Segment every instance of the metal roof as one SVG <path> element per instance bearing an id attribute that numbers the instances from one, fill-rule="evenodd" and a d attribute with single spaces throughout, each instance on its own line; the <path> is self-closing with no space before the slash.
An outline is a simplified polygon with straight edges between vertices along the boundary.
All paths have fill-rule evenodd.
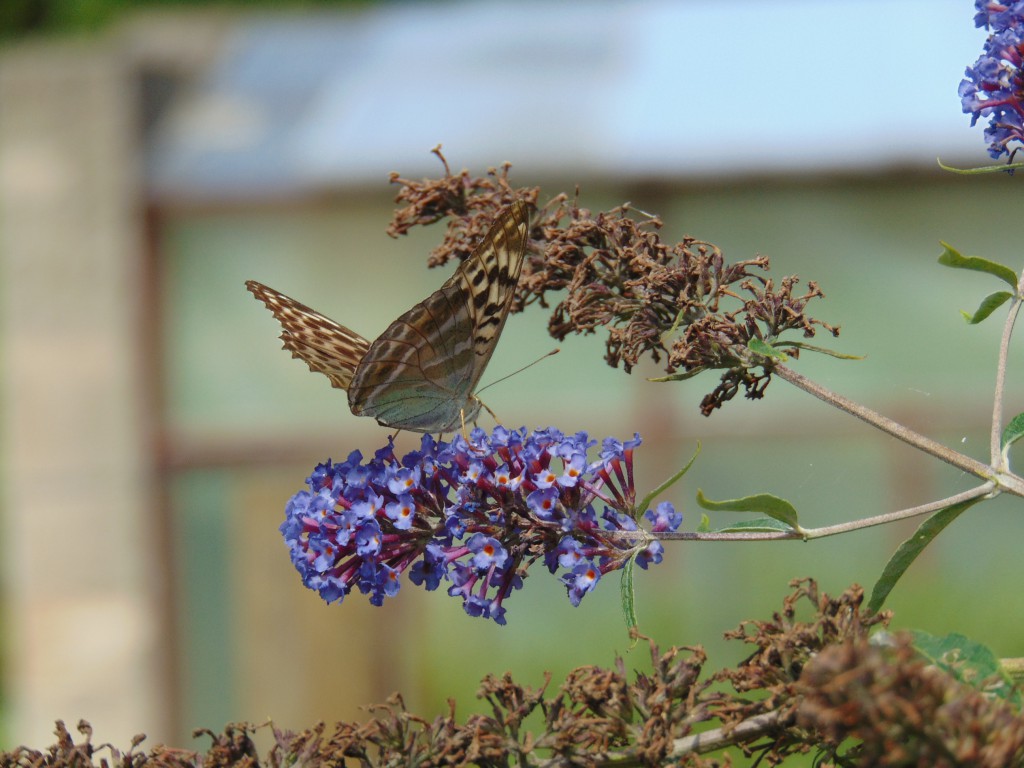
<path id="1" fill-rule="evenodd" d="M 148 154 L 151 189 L 160 194 L 203 199 L 237 199 L 384 183 L 392 169 L 407 175 L 435 174 L 439 168 L 429 149 L 441 142 L 454 166 L 480 170 L 510 159 L 521 175 L 678 179 L 848 170 L 869 172 L 889 166 L 935 168 L 935 158 L 979 164 L 988 162 L 981 133 L 961 111 L 956 86 L 980 52 L 985 33 L 973 26 L 970 0 L 816 0 L 705 2 L 520 2 L 391 3 L 350 11 L 242 17 L 213 67 L 165 119 Z"/>

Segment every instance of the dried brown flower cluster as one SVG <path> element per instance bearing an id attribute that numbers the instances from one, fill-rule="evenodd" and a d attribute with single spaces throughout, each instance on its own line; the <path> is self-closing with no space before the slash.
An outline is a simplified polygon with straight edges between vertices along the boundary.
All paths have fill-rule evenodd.
<path id="1" fill-rule="evenodd" d="M 938 768 L 961 766 L 998 767 L 1024 765 L 1024 717 L 1018 709 L 971 686 L 957 682 L 948 673 L 920 657 L 905 636 L 899 636 L 893 648 L 881 648 L 863 644 L 836 645 L 825 650 L 807 666 L 799 687 L 801 698 L 797 711 L 796 726 L 819 734 L 821 752 L 837 754 L 842 743 L 861 742 L 844 763 L 885 768 L 903 766 L 932 766 Z"/>
<path id="2" fill-rule="evenodd" d="M 970 687 L 915 654 L 906 638 L 896 637 L 890 647 L 869 644 L 868 632 L 889 617 L 861 611 L 862 590 L 855 586 L 836 598 L 820 593 L 813 580 L 800 581 L 771 620 L 746 622 L 728 636 L 757 647 L 739 666 L 703 678 L 705 655 L 700 648 L 672 648 L 663 653 L 650 641 L 652 671 L 630 675 L 620 658 L 612 668 L 582 667 L 571 673 L 557 691 L 549 695 L 550 678 L 538 689 L 517 684 L 510 676 L 485 678 L 479 692 L 492 711 L 458 721 L 453 701 L 447 714 L 428 720 L 409 712 L 398 694 L 371 709 L 372 717 L 363 723 L 337 723 L 330 732 L 322 723 L 298 734 L 272 728 L 276 742 L 266 756 L 260 756 L 251 738 L 255 726 L 234 723 L 223 732 L 197 731 L 213 742 L 205 754 L 163 747 L 136 752 L 143 738 L 137 737 L 127 752 L 91 745 L 91 727 L 79 724 L 86 741 L 77 745 L 62 723 L 58 723 L 58 743 L 44 752 L 26 747 L 0 753 L 0 768 L 121 766 L 125 768 L 247 765 L 253 767 L 423 765 L 530 766 L 659 765 L 720 766 L 731 764 L 728 758 L 707 755 L 734 745 L 768 765 L 777 765 L 793 754 L 816 752 L 820 766 L 978 766 L 990 768 L 1024 764 L 1024 718 L 1011 698 L 992 697 L 983 682 Z"/>
<path id="3" fill-rule="evenodd" d="M 806 339 L 814 336 L 818 327 L 838 336 L 838 328 L 805 315 L 807 302 L 823 295 L 814 281 L 797 296 L 797 277 L 784 277 L 778 285 L 766 275 L 770 262 L 763 256 L 727 264 L 718 247 L 689 237 L 671 246 L 659 238 L 660 220 L 625 206 L 595 214 L 560 194 L 538 209 L 531 228 L 531 254 L 523 269 L 513 313 L 534 302 L 547 308 L 548 293 L 566 291 L 553 307 L 548 332 L 559 341 L 574 333 L 593 333 L 599 327 L 607 327 L 606 362 L 629 372 L 645 355 L 660 363 L 671 378 L 688 378 L 708 369 L 724 370 L 719 385 L 700 404 L 705 416 L 744 389 L 748 398 L 760 398 L 770 379 L 773 360 L 752 352 L 748 345 L 753 340 L 763 341 L 790 355 L 799 356 L 800 345 L 780 338 L 787 332 L 796 331 Z M 391 182 L 402 185 L 396 199 L 404 205 L 387 231 L 396 237 L 414 226 L 452 216 L 444 242 L 430 254 L 431 266 L 467 257 L 498 211 L 516 198 L 537 206 L 540 188 L 513 188 L 508 180 L 509 163 L 483 177 L 470 177 L 467 171 L 453 176 L 439 148 L 434 150 L 446 168 L 443 179 L 414 181 L 392 174 Z"/>
<path id="4" fill-rule="evenodd" d="M 391 173 L 390 182 L 401 186 L 395 201 L 406 205 L 396 211 L 386 233 L 392 237 L 398 237 L 408 233 L 412 228 L 436 223 L 446 217 L 450 218 L 444 240 L 431 252 L 428 263 L 431 267 L 445 264 L 451 259 L 463 261 L 470 256 L 474 247 L 485 235 L 493 223 L 498 211 L 516 200 L 522 200 L 535 208 L 540 188 L 524 189 L 512 189 L 508 179 L 511 163 L 505 163 L 500 170 L 493 169 L 484 177 L 471 177 L 465 169 L 458 175 L 453 175 L 438 145 L 433 151 L 444 165 L 445 175 L 442 179 L 415 181 L 403 178 L 397 173 Z"/>

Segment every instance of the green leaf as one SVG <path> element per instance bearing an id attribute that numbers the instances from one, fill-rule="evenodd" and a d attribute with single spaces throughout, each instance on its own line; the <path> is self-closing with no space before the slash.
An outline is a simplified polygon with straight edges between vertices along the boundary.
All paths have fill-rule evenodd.
<path id="1" fill-rule="evenodd" d="M 784 532 L 791 533 L 794 531 L 794 527 L 775 519 L 767 517 L 746 521 L 740 521 L 719 529 L 715 529 L 713 533 L 772 532 Z"/>
<path id="2" fill-rule="evenodd" d="M 1024 658 L 1018 657 L 1013 658 L 1004 658 L 1000 660 L 1001 666 L 1006 675 L 1014 684 L 1019 689 L 1024 683 Z"/>
<path id="3" fill-rule="evenodd" d="M 1006 164 L 985 166 L 965 169 L 961 169 L 946 165 L 937 158 L 938 165 L 944 170 L 958 174 L 965 175 L 972 175 L 994 173 L 998 172 L 1003 173 L 1012 171 L 1020 168 L 1024 168 L 1024 163 L 1019 162 Z"/>
<path id="4" fill-rule="evenodd" d="M 794 507 L 787 501 L 771 494 L 757 494 L 741 498 L 721 501 L 714 501 L 707 499 L 699 489 L 696 501 L 702 508 L 713 511 L 755 512 L 764 514 L 787 525 L 794 530 L 802 532 L 798 522 L 798 516 Z"/>
<path id="5" fill-rule="evenodd" d="M 954 633 L 939 637 L 920 630 L 911 630 L 915 648 L 926 659 L 954 675 L 963 682 L 971 682 L 966 676 L 956 673 L 959 666 L 968 664 L 976 674 L 977 679 L 988 677 L 1000 673 L 1000 663 L 995 654 L 984 645 L 970 640 L 961 634 Z"/>
<path id="6" fill-rule="evenodd" d="M 635 597 L 633 581 L 636 553 L 627 560 L 622 570 L 620 585 L 620 595 L 623 614 L 625 623 L 628 631 L 630 631 L 636 627 L 638 623 L 635 608 Z"/>
<path id="7" fill-rule="evenodd" d="M 755 337 L 750 339 L 747 344 L 748 349 L 757 354 L 766 357 L 777 359 L 783 362 L 788 361 L 788 355 L 781 351 L 776 349 L 771 345 L 761 339 Z"/>
<path id="8" fill-rule="evenodd" d="M 1002 434 L 1001 445 L 1004 455 L 1008 447 L 1021 438 L 1024 434 L 1024 412 L 1014 417 L 1006 426 Z"/>
<path id="9" fill-rule="evenodd" d="M 842 353 L 827 348 L 798 341 L 787 341 L 784 345 L 812 352 L 828 355 L 838 359 L 851 360 L 862 360 L 867 357 L 864 355 L 857 355 Z"/>
<path id="10" fill-rule="evenodd" d="M 1018 281 L 1016 273 L 1007 266 L 976 256 L 964 257 L 959 252 L 943 241 L 939 242 L 945 248 L 938 260 L 940 264 L 953 268 L 977 271 L 992 274 L 1010 285 L 1016 291 Z"/>
<path id="11" fill-rule="evenodd" d="M 697 532 L 711 532 L 710 522 L 710 518 L 706 513 L 702 513 L 700 522 L 696 529 Z"/>
<path id="12" fill-rule="evenodd" d="M 912 537 L 902 543 L 886 565 L 882 574 L 873 587 L 867 610 L 872 614 L 879 611 L 893 588 L 913 562 L 933 539 L 949 524 L 964 511 L 981 499 L 975 498 L 945 508 L 937 512 L 922 523 Z"/>
<path id="13" fill-rule="evenodd" d="M 961 682 L 1000 698 L 1019 701 L 1020 691 L 1016 690 L 1009 675 L 996 655 L 987 647 L 960 634 L 955 633 L 942 636 L 935 636 L 919 630 L 912 630 L 915 649 L 929 661 L 947 672 Z M 999 682 L 993 683 L 993 678 L 997 678 Z"/>
<path id="14" fill-rule="evenodd" d="M 639 519 L 648 508 L 653 499 L 662 494 L 682 477 L 691 467 L 695 461 L 701 450 L 701 443 L 698 441 L 695 451 L 688 462 L 677 472 L 653 490 L 643 497 L 639 506 L 636 508 L 635 519 Z"/>
<path id="15" fill-rule="evenodd" d="M 674 381 L 681 381 L 690 379 L 707 370 L 704 366 L 698 368 L 690 371 L 676 373 L 664 376 L 656 377 L 649 377 L 646 379 L 650 382 L 654 382 L 658 383 Z"/>
<path id="16" fill-rule="evenodd" d="M 776 341 L 777 346 L 773 346 L 761 339 L 754 338 L 747 342 L 748 349 L 755 354 L 784 362 L 789 359 L 789 355 L 778 347 L 787 347 L 825 354 L 840 359 L 848 359 L 857 360 L 864 359 L 864 356 L 852 355 L 838 352 L 827 348 L 809 344 L 799 341 Z M 702 366 L 692 370 L 679 372 L 659 377 L 648 377 L 647 381 L 659 383 L 689 380 L 709 369 Z"/>
<path id="17" fill-rule="evenodd" d="M 989 316 L 1000 306 L 1008 300 L 1012 298 L 1013 294 L 1003 291 L 988 295 L 982 302 L 973 315 L 961 310 L 961 314 L 969 324 L 978 324 Z"/>

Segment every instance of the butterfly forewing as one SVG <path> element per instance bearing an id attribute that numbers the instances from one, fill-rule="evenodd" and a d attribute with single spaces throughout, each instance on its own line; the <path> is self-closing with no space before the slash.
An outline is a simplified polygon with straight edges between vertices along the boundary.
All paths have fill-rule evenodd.
<path id="1" fill-rule="evenodd" d="M 283 331 L 280 337 L 294 358 L 302 359 L 312 371 L 326 375 L 334 387 L 347 390 L 357 366 L 370 348 L 370 343 L 359 335 L 287 296 L 258 282 L 250 280 L 246 284 L 247 289 L 267 306 L 282 326 Z"/>
<path id="2" fill-rule="evenodd" d="M 246 287 L 269 308 L 282 325 L 284 346 L 313 370 L 325 374 L 336 387 L 346 389 L 353 414 L 374 416 L 381 425 L 423 432 L 448 432 L 475 418 L 481 406 L 473 393 L 493 352 L 513 299 L 527 245 L 529 213 L 525 204 L 519 201 L 504 210 L 468 259 L 438 290 L 398 318 L 371 344 L 357 334 L 304 305 L 253 280 Z"/>
<path id="3" fill-rule="evenodd" d="M 524 202 L 516 202 L 501 215 L 470 258 L 465 261 L 449 283 L 458 278 L 470 296 L 469 308 L 474 328 L 472 343 L 475 359 L 472 386 L 474 390 L 491 356 L 506 320 L 519 278 L 528 239 L 528 212 Z"/>
<path id="4" fill-rule="evenodd" d="M 472 394 L 493 352 L 508 313 L 521 270 L 528 234 L 528 211 L 525 203 L 517 202 L 504 210 L 468 259 L 440 289 L 397 319 L 373 344 L 356 371 L 348 393 L 352 412 L 373 416 L 382 424 L 420 431 L 453 431 L 464 420 L 472 421 L 481 407 Z"/>

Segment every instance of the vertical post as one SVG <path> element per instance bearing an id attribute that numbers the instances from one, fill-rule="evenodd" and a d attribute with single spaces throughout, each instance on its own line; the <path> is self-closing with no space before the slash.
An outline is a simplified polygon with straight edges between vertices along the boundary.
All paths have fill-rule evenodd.
<path id="1" fill-rule="evenodd" d="M 154 563 L 152 460 L 140 362 L 141 274 L 140 190 L 135 103 L 137 93 L 129 62 L 113 45 L 49 42 L 8 50 L 0 61 L 0 350 L 1 359 L 0 442 L 2 508 L 3 630 L 7 638 L 5 679 L 11 708 L 10 734 L 20 743 L 38 747 L 52 742 L 53 720 L 89 719 L 99 739 L 124 748 L 133 734 L 144 731 L 155 741 L 169 739 L 170 708 L 161 691 L 158 660 L 162 634 L 155 596 L 162 575 Z"/>

